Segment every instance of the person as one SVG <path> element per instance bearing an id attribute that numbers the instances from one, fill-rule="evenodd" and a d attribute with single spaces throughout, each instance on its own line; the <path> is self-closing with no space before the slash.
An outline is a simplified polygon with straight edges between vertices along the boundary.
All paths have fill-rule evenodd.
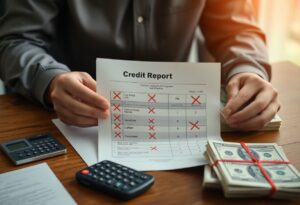
<path id="1" fill-rule="evenodd" d="M 188 55 L 196 28 L 200 28 L 203 34 L 207 48 L 217 61 L 222 63 L 222 84 L 226 85 L 228 101 L 224 109 L 224 114 L 227 122 L 232 128 L 249 131 L 261 128 L 269 122 L 279 109 L 278 92 L 270 83 L 271 73 L 271 67 L 267 59 L 265 34 L 256 26 L 253 16 L 252 0 L 171 0 L 167 1 L 149 0 L 92 0 L 86 1 L 46 0 L 42 1 L 24 0 L 8 0 L 6 14 L 0 19 L 0 76 L 12 90 L 41 103 L 47 108 L 53 108 L 61 120 L 67 124 L 85 127 L 96 125 L 99 118 L 107 118 L 109 114 L 109 101 L 96 92 L 95 71 L 95 57 L 152 61 L 187 61 Z"/>

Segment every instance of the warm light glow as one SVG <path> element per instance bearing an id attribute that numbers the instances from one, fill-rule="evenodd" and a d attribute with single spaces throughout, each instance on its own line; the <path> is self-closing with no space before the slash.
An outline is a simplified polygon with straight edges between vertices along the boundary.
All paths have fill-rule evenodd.
<path id="1" fill-rule="evenodd" d="M 274 62 L 286 60 L 291 61 L 299 65 L 300 65 L 300 0 L 256 0 L 256 5 L 258 12 L 258 21 L 261 27 L 267 34 L 270 61 Z"/>

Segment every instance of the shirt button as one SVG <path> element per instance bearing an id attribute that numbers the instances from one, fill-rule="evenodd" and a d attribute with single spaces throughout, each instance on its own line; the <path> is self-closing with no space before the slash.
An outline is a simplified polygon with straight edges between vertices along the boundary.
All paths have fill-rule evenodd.
<path id="1" fill-rule="evenodd" d="M 137 18 L 137 22 L 140 23 L 142 23 L 144 19 L 142 18 L 144 17 L 140 16 Z"/>

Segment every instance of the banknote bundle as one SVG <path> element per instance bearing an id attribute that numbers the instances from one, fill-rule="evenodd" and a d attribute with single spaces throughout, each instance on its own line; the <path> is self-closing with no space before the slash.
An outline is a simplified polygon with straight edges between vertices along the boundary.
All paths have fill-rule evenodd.
<path id="1" fill-rule="evenodd" d="M 288 160 L 281 147 L 274 143 L 235 143 L 209 140 L 207 146 L 206 152 L 205 154 L 209 164 L 205 166 L 203 185 L 206 188 L 222 188 L 224 193 L 225 197 L 261 197 L 266 196 L 274 198 L 300 198 L 300 174 Z"/>

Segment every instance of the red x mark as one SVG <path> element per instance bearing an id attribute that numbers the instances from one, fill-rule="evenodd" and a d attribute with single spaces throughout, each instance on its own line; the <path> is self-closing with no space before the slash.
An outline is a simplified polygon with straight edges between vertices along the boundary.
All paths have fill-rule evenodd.
<path id="1" fill-rule="evenodd" d="M 151 146 L 150 149 L 151 151 L 155 151 L 153 150 L 157 151 L 157 146 Z"/>
<path id="2" fill-rule="evenodd" d="M 153 107 L 154 108 L 148 107 L 149 111 L 148 110 L 148 114 L 152 113 L 155 114 L 155 108 Z"/>
<path id="3" fill-rule="evenodd" d="M 150 123 L 154 124 L 155 123 L 155 119 L 153 118 L 149 118 L 148 121 L 149 125 Z"/>
<path id="4" fill-rule="evenodd" d="M 114 127 L 115 125 L 114 129 L 121 129 L 120 125 L 122 124 L 118 123 L 114 123 Z"/>
<path id="5" fill-rule="evenodd" d="M 196 97 L 192 96 L 191 97 L 193 100 L 192 105 L 196 103 L 199 104 L 201 104 L 199 100 L 197 100 L 201 97 L 199 96 Z"/>
<path id="6" fill-rule="evenodd" d="M 120 104 L 113 104 L 113 111 L 117 111 L 115 110 L 121 111 L 120 106 Z"/>
<path id="7" fill-rule="evenodd" d="M 120 119 L 120 115 L 113 115 L 114 117 L 114 121 L 120 121 L 118 122 L 122 121 Z"/>
<path id="8" fill-rule="evenodd" d="M 121 138 L 121 132 L 115 132 L 115 138 L 118 138 L 116 137 Z"/>
<path id="9" fill-rule="evenodd" d="M 200 129 L 198 125 L 199 121 L 198 121 L 194 123 L 193 122 L 189 122 L 192 126 L 191 125 L 191 130 L 193 130 L 195 128 Z"/>
<path id="10" fill-rule="evenodd" d="M 149 129 L 147 130 L 151 131 L 151 130 L 155 131 L 155 126 L 153 125 L 149 125 Z"/>
<path id="11" fill-rule="evenodd" d="M 156 102 L 155 97 L 157 95 L 153 94 L 153 95 L 148 94 L 149 99 L 148 100 L 149 103 L 151 101 Z"/>
<path id="12" fill-rule="evenodd" d="M 149 134 L 149 138 L 147 139 L 153 139 L 151 138 L 156 139 L 158 138 L 155 137 L 156 133 L 147 133 Z"/>
<path id="13" fill-rule="evenodd" d="M 121 92 L 117 92 L 113 91 L 114 97 L 113 95 L 113 99 L 117 99 L 121 100 L 120 93 L 121 95 Z"/>

